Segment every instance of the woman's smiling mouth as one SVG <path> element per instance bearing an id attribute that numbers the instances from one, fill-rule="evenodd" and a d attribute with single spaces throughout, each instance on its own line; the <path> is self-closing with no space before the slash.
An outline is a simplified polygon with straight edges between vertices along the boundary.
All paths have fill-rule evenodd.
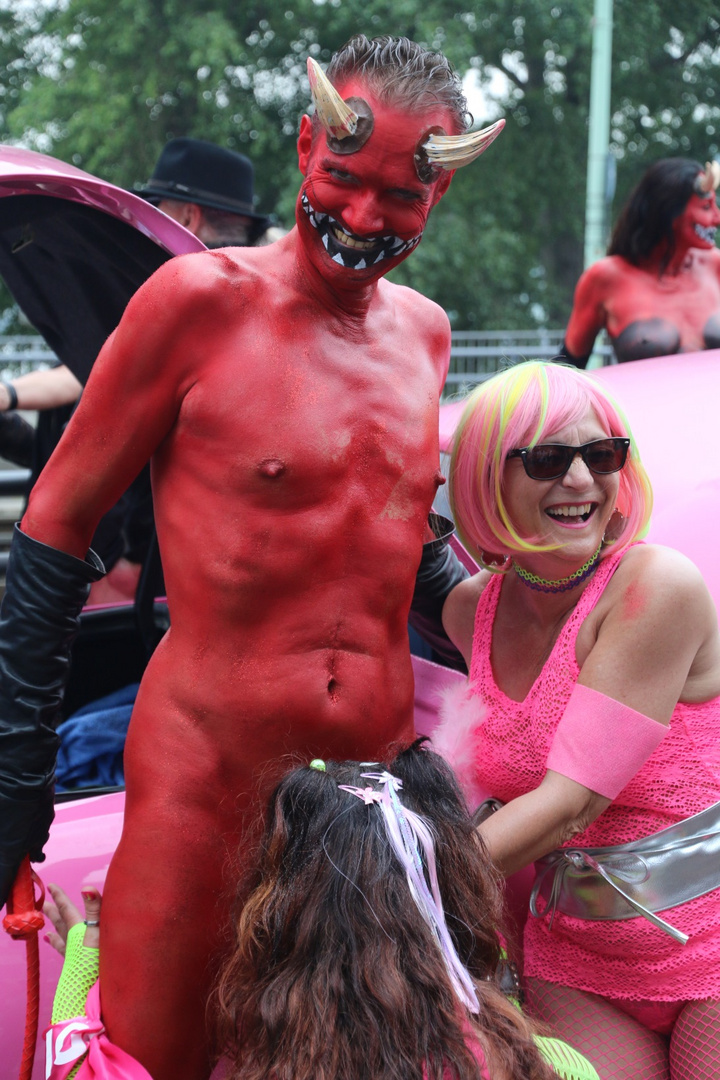
<path id="1" fill-rule="evenodd" d="M 554 520 L 562 523 L 575 525 L 587 522 L 597 508 L 597 503 L 589 502 L 578 504 L 564 504 L 548 507 L 545 511 L 546 515 Z"/>

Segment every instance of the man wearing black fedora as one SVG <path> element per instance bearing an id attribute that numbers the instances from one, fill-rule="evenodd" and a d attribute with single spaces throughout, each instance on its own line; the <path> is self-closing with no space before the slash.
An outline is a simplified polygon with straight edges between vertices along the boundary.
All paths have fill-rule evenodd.
<path id="1" fill-rule="evenodd" d="M 271 223 L 271 218 L 254 210 L 254 171 L 252 163 L 246 156 L 206 141 L 188 137 L 171 139 L 162 150 L 150 180 L 135 191 L 187 228 L 210 248 L 229 246 L 254 246 L 265 234 Z"/>

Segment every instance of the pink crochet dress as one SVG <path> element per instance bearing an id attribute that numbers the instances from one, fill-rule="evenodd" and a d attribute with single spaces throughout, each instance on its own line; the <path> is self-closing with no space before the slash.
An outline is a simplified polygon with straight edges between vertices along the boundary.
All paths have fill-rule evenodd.
<path id="1" fill-rule="evenodd" d="M 691 936 L 685 947 L 641 918 L 607 922 L 581 920 L 556 913 L 551 930 L 546 919 L 528 917 L 525 929 L 525 974 L 608 996 L 639 1000 L 686 1000 L 720 996 L 720 889 L 664 913 L 669 922 Z M 542 671 L 523 702 L 512 700 L 500 690 L 494 679 L 491 663 L 492 628 L 504 579 L 493 578 L 481 596 L 476 615 L 470 676 L 471 691 L 480 697 L 488 712 L 469 735 L 478 782 L 504 803 L 537 787 L 544 775 L 551 741 L 580 672 L 574 649 L 579 628 L 598 601 L 622 557 L 613 554 L 604 558 L 563 628 Z M 670 732 L 609 808 L 569 844 L 576 847 L 624 843 L 645 836 L 705 809 L 720 799 L 720 697 L 701 704 L 677 704 L 671 719 Z"/>

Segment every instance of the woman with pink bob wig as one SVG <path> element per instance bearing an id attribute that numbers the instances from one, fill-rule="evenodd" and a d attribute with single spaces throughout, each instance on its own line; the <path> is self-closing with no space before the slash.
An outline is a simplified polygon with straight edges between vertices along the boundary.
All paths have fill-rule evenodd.
<path id="1" fill-rule="evenodd" d="M 450 499 L 461 539 L 482 564 L 480 572 L 451 589 L 442 610 L 443 626 L 468 663 L 469 681 L 460 694 L 446 699 L 434 744 L 452 762 L 472 809 L 490 796 L 492 811 L 479 815 L 481 834 L 499 870 L 508 875 L 534 862 L 536 874 L 524 934 L 524 980 L 531 1010 L 586 1055 L 605 1080 L 697 1080 L 720 1076 L 720 633 L 713 603 L 697 569 L 680 552 L 644 543 L 652 504 L 651 487 L 623 414 L 592 377 L 566 365 L 529 361 L 495 375 L 470 394 L 455 439 L 450 471 Z"/>
<path id="2" fill-rule="evenodd" d="M 455 434 L 450 489 L 457 530 L 468 551 L 507 556 L 524 551 L 542 550 L 546 545 L 540 537 L 526 538 L 519 534 L 508 514 L 503 494 L 507 455 L 513 448 L 544 443 L 545 437 L 582 418 L 591 407 L 606 435 L 630 438 L 630 452 L 621 473 L 617 508 L 624 520 L 612 550 L 621 550 L 647 534 L 652 506 L 652 490 L 627 422 L 619 408 L 590 376 L 563 365 L 532 361 L 515 366 L 483 383 L 470 394 Z"/>

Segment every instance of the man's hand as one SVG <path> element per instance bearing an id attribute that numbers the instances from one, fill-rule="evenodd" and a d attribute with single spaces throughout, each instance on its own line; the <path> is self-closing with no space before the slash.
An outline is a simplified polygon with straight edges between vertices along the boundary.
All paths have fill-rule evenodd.
<path id="1" fill-rule="evenodd" d="M 44 857 L 42 849 L 48 838 L 50 825 L 53 819 L 54 811 L 52 786 L 37 792 L 32 798 L 22 797 L 20 780 L 11 781 L 9 767 L 4 774 L 0 771 L 0 908 L 6 903 L 22 860 L 29 853 L 31 861 L 40 862 Z M 17 753 L 11 766 L 21 769 L 25 761 L 23 753 Z M 0 734 L 3 725 L 0 721 Z"/>

